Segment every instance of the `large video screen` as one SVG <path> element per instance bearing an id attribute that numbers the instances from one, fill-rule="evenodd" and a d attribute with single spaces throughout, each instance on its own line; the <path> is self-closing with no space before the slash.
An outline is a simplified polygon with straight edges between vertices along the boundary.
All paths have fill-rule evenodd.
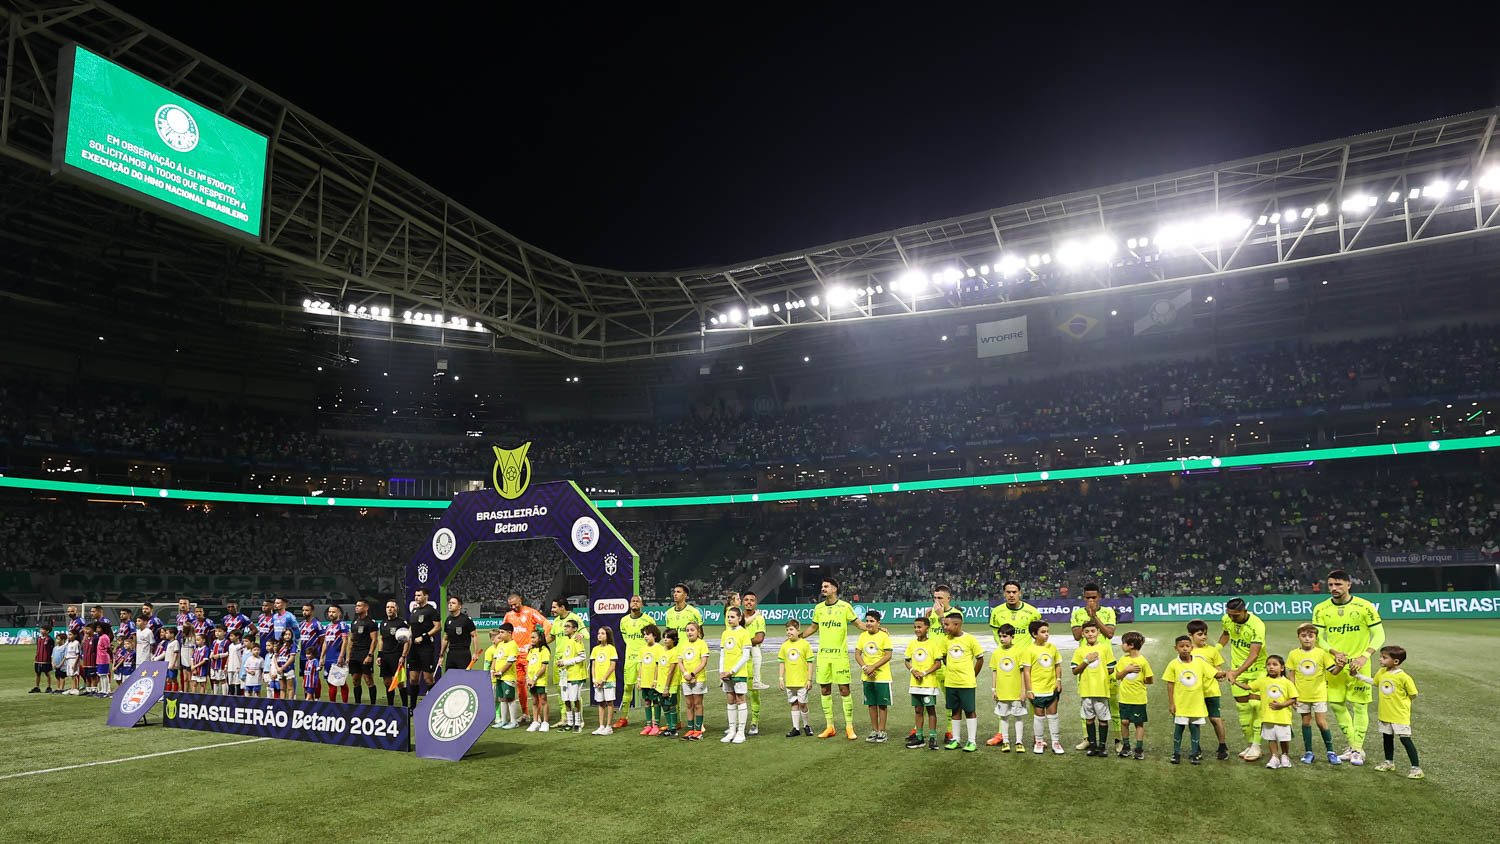
<path id="1" fill-rule="evenodd" d="M 261 237 L 268 138 L 72 43 L 61 50 L 53 172 L 76 177 L 89 184 L 123 192 L 126 199 L 257 238 Z"/>

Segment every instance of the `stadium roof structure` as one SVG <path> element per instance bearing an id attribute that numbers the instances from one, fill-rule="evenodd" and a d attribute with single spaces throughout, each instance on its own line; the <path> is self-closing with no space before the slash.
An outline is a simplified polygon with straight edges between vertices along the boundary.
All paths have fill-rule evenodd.
<path id="1" fill-rule="evenodd" d="M 634 273 L 579 264 L 522 241 L 275 93 L 105 3 L 0 0 L 0 155 L 30 167 L 0 167 L 0 237 L 12 245 L 61 243 L 102 266 L 235 311 L 250 324 L 282 330 L 593 361 L 623 361 L 701 353 L 760 343 L 787 332 L 847 323 L 943 314 L 987 316 L 1043 303 L 1115 294 L 1172 292 L 1197 283 L 1247 275 L 1269 280 L 1324 270 L 1325 264 L 1469 240 L 1490 250 L 1500 225 L 1500 166 L 1495 142 L 1499 107 L 941 220 L 722 267 Z M 90 197 L 51 178 L 59 49 L 78 43 L 271 138 L 264 237 L 246 244 Z"/>

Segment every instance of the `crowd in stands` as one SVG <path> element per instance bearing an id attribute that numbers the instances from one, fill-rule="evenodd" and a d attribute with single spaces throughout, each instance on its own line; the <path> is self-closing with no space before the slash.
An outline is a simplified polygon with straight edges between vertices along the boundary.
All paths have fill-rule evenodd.
<path id="1" fill-rule="evenodd" d="M 504 423 L 506 440 L 533 440 L 532 463 L 566 475 L 589 468 L 762 464 L 772 460 L 876 448 L 962 443 L 997 437 L 1299 407 L 1339 402 L 1500 389 L 1500 326 L 1444 328 L 1422 334 L 1264 349 L 1250 353 L 1231 349 L 1204 360 L 1142 363 L 973 389 L 937 391 L 826 408 L 789 407 L 772 414 L 752 415 L 727 410 L 656 422 Z M 407 472 L 464 470 L 490 465 L 489 439 L 462 437 L 466 420 L 454 420 L 450 439 L 415 438 L 388 433 L 375 439 L 334 430 L 356 425 L 383 432 L 386 417 L 342 407 L 337 417 L 320 419 L 310 409 L 302 415 L 194 403 L 178 399 L 145 400 L 138 391 L 104 385 L 62 388 L 19 378 L 0 379 L 0 438 L 8 442 L 249 461 L 253 465 L 288 463 Z"/>
<path id="2" fill-rule="evenodd" d="M 740 540 L 720 559 L 703 564 L 695 593 L 712 594 L 748 586 L 771 565 L 794 559 L 837 568 L 846 596 L 885 601 L 924 600 L 935 580 L 952 584 L 962 599 L 995 599 L 1004 580 L 1017 579 L 1027 594 L 1053 597 L 1088 580 L 1111 584 L 1112 593 L 1123 595 L 1272 593 L 1307 591 L 1329 567 L 1348 568 L 1362 582 L 1370 577 L 1364 551 L 1495 548 L 1500 539 L 1500 481 L 1491 475 L 1466 473 L 1453 477 L 1340 473 L 1332 477 L 1309 471 L 1276 477 L 1226 478 L 1220 475 L 1093 483 L 1085 495 L 1076 484 L 1033 488 L 1017 496 L 985 491 L 964 494 L 918 493 L 874 497 L 863 503 L 827 504 L 766 516 L 735 528 Z M 818 572 L 792 566 L 813 582 Z"/>
<path id="3" fill-rule="evenodd" d="M 1086 581 L 1108 582 L 1118 595 L 1296 592 L 1309 588 L 1330 567 L 1345 568 L 1367 581 L 1366 550 L 1500 549 L 1500 476 L 1452 462 L 1445 472 L 1401 467 L 1329 470 L 1311 468 L 1050 484 L 1021 488 L 894 494 L 866 499 L 810 502 L 793 509 L 741 509 L 708 529 L 727 533 L 707 558 L 687 560 L 687 522 L 622 520 L 616 524 L 641 556 L 641 589 L 648 602 L 665 602 L 669 591 L 656 575 L 664 563 L 703 597 L 747 587 L 775 564 L 790 564 L 794 574 L 813 580 L 812 564 L 839 574 L 847 596 L 869 600 L 923 600 L 935 580 L 951 583 L 963 599 L 995 598 L 1006 579 L 1018 579 L 1028 595 L 1055 596 Z M 43 574 L 60 571 L 178 574 L 233 573 L 344 574 L 365 591 L 384 580 L 394 590 L 411 552 L 431 534 L 427 518 L 268 515 L 228 512 L 25 505 L 0 509 L 0 568 Z M 470 559 L 451 588 L 476 612 L 499 610 L 512 589 L 533 602 L 552 595 L 566 569 L 565 557 L 548 541 L 487 544 Z"/>
<path id="4" fill-rule="evenodd" d="M 299 515 L 295 510 L 259 516 L 244 512 L 205 513 L 198 509 L 38 506 L 0 506 L 0 569 L 45 574 L 65 571 L 169 575 L 237 574 L 345 575 L 366 595 L 380 588 L 381 583 L 399 584 L 410 556 L 432 535 L 433 522 L 426 518 L 355 517 L 341 514 Z M 511 590 L 537 602 L 546 598 L 566 559 L 553 542 L 541 541 L 485 544 L 461 571 L 453 589 L 470 607 L 501 608 Z M 640 556 L 641 584 L 654 589 L 657 568 L 664 557 L 680 551 L 684 541 L 683 526 L 672 522 L 623 521 L 616 524 Z M 224 597 L 205 593 L 199 597 L 214 602 Z"/>

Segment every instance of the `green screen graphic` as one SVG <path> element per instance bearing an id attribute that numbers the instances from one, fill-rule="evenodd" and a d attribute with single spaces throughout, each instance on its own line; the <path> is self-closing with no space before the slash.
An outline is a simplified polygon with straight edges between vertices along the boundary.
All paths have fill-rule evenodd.
<path id="1" fill-rule="evenodd" d="M 259 238 L 262 231 L 262 203 L 267 155 L 267 138 L 74 44 L 63 48 L 60 62 L 59 117 L 54 168 L 96 177 L 189 215 Z"/>

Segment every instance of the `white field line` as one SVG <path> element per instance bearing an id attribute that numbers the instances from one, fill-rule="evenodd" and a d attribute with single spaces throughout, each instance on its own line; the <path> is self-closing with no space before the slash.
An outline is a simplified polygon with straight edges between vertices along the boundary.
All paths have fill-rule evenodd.
<path id="1" fill-rule="evenodd" d="M 1 775 L 0 780 L 71 770 L 95 766 L 106 765 L 217 748 L 269 740 L 270 737 L 258 737 L 241 740 L 139 755 L 119 759 L 100 761 Z"/>

